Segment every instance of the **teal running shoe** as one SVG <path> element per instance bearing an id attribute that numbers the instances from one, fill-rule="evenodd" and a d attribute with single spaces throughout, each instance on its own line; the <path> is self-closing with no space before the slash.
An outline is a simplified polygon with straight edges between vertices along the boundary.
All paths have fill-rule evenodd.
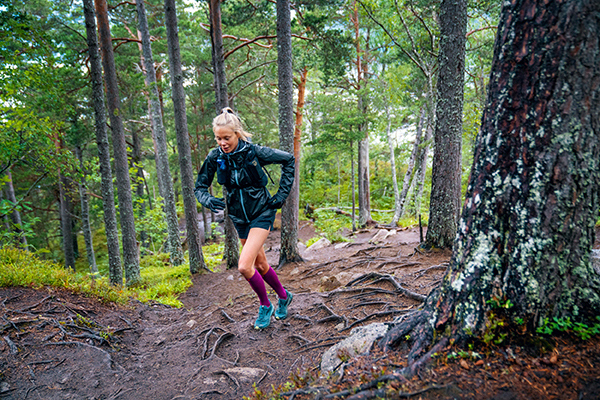
<path id="1" fill-rule="evenodd" d="M 255 322 L 254 327 L 256 329 L 262 329 L 267 328 L 270 324 L 271 317 L 274 311 L 273 305 L 272 304 L 267 307 L 267 306 L 260 305 L 258 317 Z"/>
<path id="2" fill-rule="evenodd" d="M 288 307 L 292 301 L 293 297 L 292 293 L 291 293 L 286 290 L 287 297 L 285 300 L 281 299 L 279 299 L 278 304 L 278 308 L 275 313 L 275 318 L 278 320 L 282 320 L 286 318 L 288 314 Z"/>

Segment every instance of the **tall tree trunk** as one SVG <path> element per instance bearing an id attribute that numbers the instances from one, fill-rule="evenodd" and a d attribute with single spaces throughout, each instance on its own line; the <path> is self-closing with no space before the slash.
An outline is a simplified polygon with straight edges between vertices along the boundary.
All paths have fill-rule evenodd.
<path id="1" fill-rule="evenodd" d="M 417 165 L 415 174 L 417 178 L 412 181 L 415 182 L 413 194 L 414 198 L 415 215 L 421 214 L 421 204 L 422 200 L 429 155 L 433 134 L 432 117 L 428 115 L 425 133 L 425 137 L 420 147 L 417 159 Z"/>
<path id="2" fill-rule="evenodd" d="M 122 114 L 112 45 L 106 0 L 95 0 L 96 12 L 106 87 L 107 93 L 108 109 L 111 126 L 117 183 L 117 192 L 119 203 L 119 211 L 121 226 L 123 249 L 123 258 L 126 282 L 128 286 L 134 285 L 140 282 L 139 253 L 136 237 L 129 171 L 128 166 L 127 151 L 121 114 Z"/>
<path id="3" fill-rule="evenodd" d="M 144 0 L 137 0 L 136 7 L 138 16 L 139 28 L 142 39 L 142 46 L 144 58 L 144 66 L 147 85 L 151 107 L 152 130 L 156 144 L 156 156 L 157 174 L 160 178 L 158 184 L 162 187 L 161 192 L 167 225 L 168 239 L 168 247 L 170 254 L 170 260 L 173 265 L 179 265 L 184 261 L 179 234 L 179 226 L 177 214 L 171 174 L 168 161 L 168 153 L 165 128 L 163 122 L 161 106 L 153 58 L 146 12 L 145 11 Z"/>
<path id="4" fill-rule="evenodd" d="M 111 170 L 109 145 L 105 111 L 104 92 L 102 78 L 102 69 L 98 41 L 96 34 L 96 24 L 94 14 L 93 0 L 83 0 L 88 49 L 90 56 L 90 65 L 92 85 L 92 98 L 94 110 L 96 140 L 100 165 L 102 202 L 104 215 L 105 231 L 107 239 L 107 246 L 109 269 L 109 280 L 112 285 L 123 285 L 123 276 L 118 235 L 118 229 Z"/>
<path id="5" fill-rule="evenodd" d="M 277 40 L 278 62 L 278 91 L 279 113 L 279 128 L 280 150 L 295 154 L 294 132 L 295 128 L 293 104 L 294 97 L 292 59 L 290 0 L 277 0 Z M 282 223 L 281 234 L 281 246 L 279 262 L 279 268 L 287 263 L 302 260 L 298 250 L 299 191 L 297 170 L 299 158 L 295 158 L 295 164 L 296 173 L 293 186 L 288 197 L 281 210 L 281 219 Z"/>
<path id="6" fill-rule="evenodd" d="M 369 144 L 368 125 L 366 121 L 368 106 L 368 100 L 364 92 L 366 85 L 368 68 L 364 56 L 364 52 L 361 48 L 360 41 L 361 40 L 358 7 L 354 1 L 352 21 L 354 25 L 355 35 L 355 44 L 357 56 L 356 60 L 358 101 L 357 106 L 358 112 L 365 120 L 358 125 L 359 132 L 363 133 L 363 137 L 358 143 L 358 195 L 359 211 L 358 226 L 362 228 L 372 221 L 370 210 L 370 182 L 369 159 Z"/>
<path id="7" fill-rule="evenodd" d="M 11 222 L 10 222 L 8 214 L 2 214 L 1 219 L 2 217 L 2 223 L 7 233 L 10 233 L 12 230 Z M 1 236 L 3 237 L 0 237 L 0 246 L 3 246 L 11 243 L 9 238 L 5 236 Z M 6 197 L 5 192 L 5 190 L 0 190 L 0 202 Z M 9 240 L 4 240 L 4 238 L 8 239 Z"/>
<path id="8" fill-rule="evenodd" d="M 130 124 L 130 128 L 132 139 L 132 163 L 135 169 L 135 194 L 137 198 L 135 203 L 137 207 L 140 219 L 144 217 L 146 213 L 146 202 L 144 198 L 144 192 L 145 180 L 141 154 L 142 152 L 140 137 L 133 121 Z M 149 247 L 149 241 L 148 236 L 145 230 L 140 230 L 140 238 L 141 246 L 145 248 Z M 131 108 L 130 112 L 134 112 Z"/>
<path id="9" fill-rule="evenodd" d="M 81 217 L 83 234 L 86 248 L 86 253 L 92 279 L 95 279 L 98 273 L 93 245 L 89 216 L 89 204 L 87 190 L 85 169 L 83 159 L 82 151 L 80 146 L 76 146 L 76 155 L 79 161 L 82 175 L 82 179 L 79 185 L 79 189 L 81 208 Z"/>
<path id="10" fill-rule="evenodd" d="M 439 17 L 440 31 L 439 75 L 437 83 L 438 101 L 434 139 L 435 143 L 433 163 L 429 218 L 426 240 L 428 246 L 439 248 L 451 248 L 456 236 L 457 223 L 460 209 L 461 187 L 461 156 L 465 52 L 467 17 L 467 7 L 466 0 L 442 0 Z"/>
<path id="11" fill-rule="evenodd" d="M 354 233 L 357 229 L 356 222 L 356 198 L 355 189 L 356 183 L 355 174 L 354 151 L 354 142 L 350 140 L 351 172 L 351 184 L 352 188 L 351 192 L 352 200 L 352 230 Z"/>
<path id="12" fill-rule="evenodd" d="M 68 189 L 67 180 L 59 169 L 58 173 L 59 201 L 59 207 L 60 223 L 64 256 L 65 258 L 65 267 L 69 268 L 75 271 L 75 257 L 72 236 L 72 224 L 71 215 L 69 211 L 68 196 Z M 59 139 L 55 138 L 56 142 L 57 151 L 60 151 Z"/>
<path id="13" fill-rule="evenodd" d="M 12 221 L 12 228 L 9 230 L 13 230 L 18 239 L 17 240 L 24 249 L 28 247 L 27 240 L 22 228 L 23 227 L 20 212 L 15 208 L 11 211 L 10 217 Z M 17 205 L 17 201 L 14 188 L 11 172 L 9 168 L 7 171 L 6 190 L 7 198 L 13 205 Z"/>
<path id="14" fill-rule="evenodd" d="M 193 275 L 203 269 L 208 270 L 202 252 L 196 199 L 194 193 L 194 177 L 191 159 L 191 153 L 186 113 L 185 94 L 183 83 L 183 76 L 181 61 L 175 0 L 165 0 L 164 4 L 168 46 L 172 91 L 172 97 L 174 108 L 174 114 L 182 188 L 182 193 L 186 223 L 187 239 L 190 271 Z"/>
<path id="15" fill-rule="evenodd" d="M 572 322 L 593 323 L 600 312 L 600 276 L 591 268 L 589 254 L 595 238 L 594 230 L 600 204 L 600 42 L 600 3 L 594 0 L 515 0 L 504 3 L 496 41 L 487 103 L 476 145 L 471 175 L 456 242 L 449 268 L 440 288 L 429 295 L 425 306 L 406 323 L 394 327 L 380 343 L 385 347 L 394 346 L 409 335 L 414 344 L 410 356 L 413 360 L 423 354 L 435 331 L 440 333 L 437 338 L 450 336 L 461 344 L 471 335 L 480 335 L 489 330 L 486 326 L 495 301 L 512 305 L 502 311 L 507 321 L 523 320 L 528 331 L 533 332 L 547 320 L 570 318 Z"/>
<path id="16" fill-rule="evenodd" d="M 222 0 L 210 0 L 210 10 L 212 54 L 212 58 L 214 73 L 214 82 L 216 101 L 216 113 L 220 113 L 223 108 L 228 107 L 229 103 L 228 99 L 222 40 L 221 17 L 220 4 Z M 238 268 L 239 255 L 238 234 L 228 214 L 227 206 L 224 211 L 225 225 L 225 240 L 224 257 L 227 263 L 227 268 Z M 225 198 L 227 191 L 223 185 L 223 191 Z"/>
<path id="17" fill-rule="evenodd" d="M 403 179 L 402 190 L 398 195 L 395 205 L 395 211 L 392 224 L 396 225 L 398 221 L 403 215 L 409 190 L 413 185 L 414 179 L 422 169 L 418 168 L 415 169 L 415 163 L 421 150 L 422 142 L 422 129 L 425 116 L 425 107 L 422 107 L 421 109 L 416 131 L 415 140 L 407 166 L 407 170 Z M 426 166 L 426 158 L 424 162 Z M 422 177 L 424 180 L 424 175 Z"/>
<path id="18" fill-rule="evenodd" d="M 395 206 L 394 207 L 395 211 L 390 224 L 392 226 L 396 226 L 401 215 L 400 209 L 402 208 L 400 201 L 400 194 L 398 188 L 398 184 L 396 168 L 395 155 L 395 143 L 392 137 L 391 130 L 391 117 L 389 107 L 389 100 L 390 99 L 386 98 L 385 110 L 387 123 L 386 128 L 386 135 L 388 143 L 388 147 L 390 152 L 390 163 L 392 178 L 392 186 L 394 194 L 394 202 Z M 409 169 L 410 167 L 410 159 L 409 161 Z"/>

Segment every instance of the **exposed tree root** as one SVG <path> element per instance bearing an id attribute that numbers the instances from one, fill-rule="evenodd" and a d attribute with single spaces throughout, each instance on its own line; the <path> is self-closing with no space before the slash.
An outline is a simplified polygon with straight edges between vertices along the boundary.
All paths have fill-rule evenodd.
<path id="1" fill-rule="evenodd" d="M 363 391 L 346 398 L 345 400 L 365 400 L 382 398 L 386 398 L 387 395 L 389 395 L 389 389 L 381 388 L 382 389 L 369 390 Z M 432 390 L 437 390 L 442 389 L 448 386 L 444 386 L 433 385 L 417 391 L 405 393 L 394 393 L 394 397 L 401 398 L 409 398 L 420 395 Z"/>
<path id="2" fill-rule="evenodd" d="M 397 291 L 414 300 L 421 301 L 425 301 L 426 296 L 410 291 L 402 286 L 392 275 L 386 274 L 382 274 L 375 272 L 371 272 L 361 276 L 349 282 L 346 286 L 349 287 L 368 280 L 377 278 L 377 280 L 371 283 L 376 283 L 380 281 L 386 281 L 391 283 Z"/>
<path id="3" fill-rule="evenodd" d="M 353 323 L 347 326 L 340 331 L 342 332 L 348 330 L 355 326 L 372 318 L 378 317 L 382 317 L 390 315 L 401 314 L 399 313 L 404 313 L 408 310 L 390 310 L 388 311 L 384 311 L 370 314 L 365 317 L 353 322 Z"/>
<path id="4" fill-rule="evenodd" d="M 386 245 L 382 246 L 374 246 L 364 249 L 362 249 L 358 251 L 349 257 L 357 257 L 362 255 L 370 257 L 372 257 L 370 253 L 376 250 L 387 249 L 387 248 L 391 248 L 393 247 L 389 245 Z"/>
<path id="5" fill-rule="evenodd" d="M 429 267 L 419 271 L 417 271 L 414 273 L 415 279 L 418 279 L 429 271 L 435 269 L 447 269 L 449 265 L 448 263 L 443 263 L 445 264 L 436 265 Z"/>
<path id="6" fill-rule="evenodd" d="M 236 321 L 227 314 L 224 309 L 221 308 L 220 311 L 223 316 L 231 323 L 235 323 Z"/>
<path id="7" fill-rule="evenodd" d="M 240 385 L 237 379 L 230 374 L 224 370 L 213 371 L 214 374 L 220 374 L 224 375 L 232 381 L 233 381 L 236 386 L 237 389 L 241 388 L 240 387 Z"/>
<path id="8" fill-rule="evenodd" d="M 374 268 L 379 269 L 387 265 L 393 264 L 397 264 L 399 265 L 393 269 L 397 269 L 419 265 L 422 263 L 418 262 L 415 262 L 403 263 L 399 261 L 393 260 L 389 260 L 381 263 Z"/>
<path id="9" fill-rule="evenodd" d="M 346 324 L 348 323 L 348 319 L 344 316 L 343 315 L 339 315 L 326 305 L 325 304 L 321 304 L 317 307 L 328 312 L 329 316 L 320 319 L 315 322 L 320 323 L 322 323 L 334 321 L 342 321 Z"/>

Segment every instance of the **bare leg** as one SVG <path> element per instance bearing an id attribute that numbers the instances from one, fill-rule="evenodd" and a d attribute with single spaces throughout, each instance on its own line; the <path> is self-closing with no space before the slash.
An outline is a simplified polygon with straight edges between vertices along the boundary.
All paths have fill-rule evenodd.
<path id="1" fill-rule="evenodd" d="M 241 242 L 243 246 L 242 251 L 240 255 L 238 267 L 239 272 L 247 279 L 251 279 L 257 269 L 262 274 L 267 272 L 269 268 L 263 246 L 269 233 L 269 230 L 258 228 L 251 228 L 247 239 L 242 239 Z"/>

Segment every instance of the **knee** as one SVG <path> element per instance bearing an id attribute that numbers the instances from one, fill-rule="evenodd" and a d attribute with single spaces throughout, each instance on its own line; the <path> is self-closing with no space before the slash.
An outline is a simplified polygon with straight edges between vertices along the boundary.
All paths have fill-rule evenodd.
<path id="1" fill-rule="evenodd" d="M 255 269 L 259 271 L 262 274 L 260 275 L 265 275 L 268 271 L 270 267 L 271 266 L 267 263 L 269 262 L 263 261 L 262 262 L 256 261 L 254 267 L 255 265 Z"/>
<path id="2" fill-rule="evenodd" d="M 250 279 L 252 276 L 254 272 L 254 268 L 250 265 L 240 263 L 238 266 L 238 270 L 245 278 Z"/>

